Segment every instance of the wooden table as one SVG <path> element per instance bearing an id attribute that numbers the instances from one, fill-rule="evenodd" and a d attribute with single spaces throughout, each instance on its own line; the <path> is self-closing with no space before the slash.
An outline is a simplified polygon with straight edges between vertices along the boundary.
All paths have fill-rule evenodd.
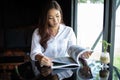
<path id="1" fill-rule="evenodd" d="M 11 75 L 12 71 L 16 68 L 14 67 L 17 66 L 23 63 L 25 63 L 25 62 L 30 60 L 29 56 L 0 56 L 0 80 L 11 80 Z"/>

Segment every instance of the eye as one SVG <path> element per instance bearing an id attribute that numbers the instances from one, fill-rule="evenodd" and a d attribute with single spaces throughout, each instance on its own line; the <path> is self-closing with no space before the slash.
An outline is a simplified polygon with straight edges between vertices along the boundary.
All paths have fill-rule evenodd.
<path id="1" fill-rule="evenodd" d="M 60 17 L 58 14 L 56 17 Z"/>
<path id="2" fill-rule="evenodd" d="M 53 19 L 53 17 L 49 17 L 48 19 Z"/>

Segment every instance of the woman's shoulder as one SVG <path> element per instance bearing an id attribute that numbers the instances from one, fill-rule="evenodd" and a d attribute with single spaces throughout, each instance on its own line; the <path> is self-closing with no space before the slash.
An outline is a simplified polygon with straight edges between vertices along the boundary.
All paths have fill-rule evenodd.
<path id="1" fill-rule="evenodd" d="M 33 32 L 33 35 L 38 35 L 39 29 L 40 28 L 35 28 Z"/>
<path id="2" fill-rule="evenodd" d="M 35 28 L 34 31 L 34 33 L 37 33 L 39 30 L 39 28 Z"/>

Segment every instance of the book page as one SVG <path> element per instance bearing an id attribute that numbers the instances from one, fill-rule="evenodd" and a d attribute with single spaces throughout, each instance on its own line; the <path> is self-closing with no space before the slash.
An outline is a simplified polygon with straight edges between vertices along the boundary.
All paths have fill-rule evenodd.
<path id="1" fill-rule="evenodd" d="M 80 63 L 79 62 L 79 58 L 82 53 L 85 52 L 85 49 L 82 48 L 76 45 L 74 45 L 70 47 L 68 51 L 69 56 L 73 58 L 79 65 Z"/>
<path id="2" fill-rule="evenodd" d="M 80 65 L 80 63 L 79 59 L 81 55 L 82 54 L 87 51 L 91 51 L 91 53 L 94 51 L 86 49 L 85 49 L 77 45 L 74 45 L 70 47 L 68 51 L 69 56 L 74 59 L 77 63 L 78 64 Z"/>
<path id="3" fill-rule="evenodd" d="M 80 55 L 84 53 L 85 51 L 89 51 L 85 49 L 80 47 L 81 46 L 74 45 L 72 46 L 68 49 L 68 53 L 69 57 L 63 57 L 53 58 L 52 63 L 53 61 L 53 65 L 52 68 L 56 68 L 67 67 L 80 66 L 80 60 L 79 62 Z"/>
<path id="4" fill-rule="evenodd" d="M 65 64 L 76 63 L 71 57 L 57 57 L 59 58 L 55 58 L 51 61 L 54 63 L 61 63 Z"/>
<path id="5" fill-rule="evenodd" d="M 54 58 L 52 62 L 53 62 L 53 66 L 52 67 L 53 69 L 60 68 L 66 68 L 70 67 L 68 68 L 74 67 L 79 65 L 70 57 L 61 57 L 59 58 Z"/>

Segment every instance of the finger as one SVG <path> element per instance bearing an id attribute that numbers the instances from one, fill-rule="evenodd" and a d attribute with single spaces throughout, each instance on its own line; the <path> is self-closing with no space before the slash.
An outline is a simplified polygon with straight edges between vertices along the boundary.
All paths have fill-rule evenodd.
<path id="1" fill-rule="evenodd" d="M 46 65 L 50 67 L 54 64 L 51 62 L 47 62 L 47 64 Z"/>
<path id="2" fill-rule="evenodd" d="M 82 54 L 82 56 L 81 57 L 85 59 L 85 58 L 89 58 L 90 54 L 86 52 L 87 53 Z"/>
<path id="3" fill-rule="evenodd" d="M 48 59 L 50 58 L 44 57 L 40 60 L 43 62 L 50 62 L 52 60 Z"/>
<path id="4" fill-rule="evenodd" d="M 89 52 L 88 54 L 87 52 L 86 57 L 89 58 L 91 54 Z"/>
<path id="5" fill-rule="evenodd" d="M 52 59 L 47 57 L 44 57 L 43 60 L 47 62 L 52 62 Z"/>
<path id="6" fill-rule="evenodd" d="M 48 66 L 52 66 L 54 64 L 49 60 L 44 59 L 41 61 L 41 65 Z"/>
<path id="7" fill-rule="evenodd" d="M 93 51 L 89 51 L 88 53 L 90 54 L 88 55 L 92 55 Z"/>

